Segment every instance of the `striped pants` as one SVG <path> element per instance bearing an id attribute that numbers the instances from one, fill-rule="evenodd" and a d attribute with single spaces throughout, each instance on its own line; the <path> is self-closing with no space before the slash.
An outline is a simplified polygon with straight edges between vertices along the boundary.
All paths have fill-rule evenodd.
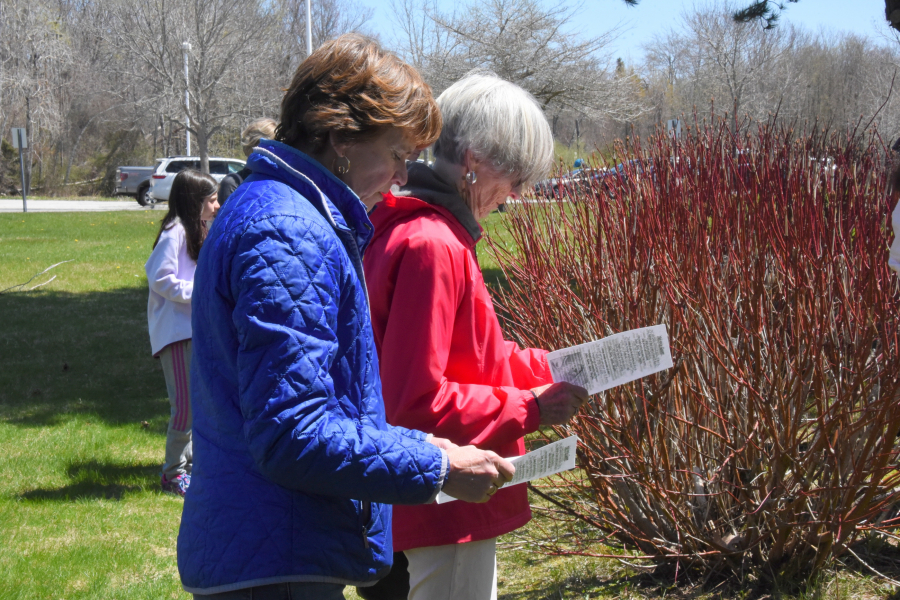
<path id="1" fill-rule="evenodd" d="M 192 440 L 191 436 L 192 420 L 190 401 L 190 384 L 191 340 L 189 339 L 170 344 L 160 351 L 159 356 L 163 368 L 170 405 L 170 417 L 166 437 L 165 460 L 162 471 L 163 475 L 170 480 L 184 473 L 191 474 L 192 464 Z"/>

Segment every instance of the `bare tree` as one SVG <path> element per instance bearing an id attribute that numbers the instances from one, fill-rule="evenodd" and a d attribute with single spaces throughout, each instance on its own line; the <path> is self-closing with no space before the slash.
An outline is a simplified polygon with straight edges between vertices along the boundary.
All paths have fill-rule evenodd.
<path id="1" fill-rule="evenodd" d="M 62 121 L 60 114 L 60 94 L 71 81 L 72 53 L 64 34 L 57 25 L 56 14 L 44 3 L 31 0 L 4 0 L 0 9 L 0 118 L 0 131 L 5 131 L 12 122 L 24 123 L 29 140 L 29 146 L 25 153 L 26 188 L 30 187 L 33 160 L 41 162 L 49 149 L 52 136 L 59 131 Z"/>
<path id="2" fill-rule="evenodd" d="M 800 73 L 788 59 L 801 36 L 793 26 L 770 31 L 736 22 L 731 16 L 735 9 L 730 3 L 709 7 L 696 8 L 682 15 L 682 26 L 656 38 L 646 49 L 646 64 L 659 83 L 675 94 L 674 109 L 682 111 L 705 105 L 715 100 L 721 109 L 732 114 L 736 124 L 740 115 L 747 113 L 756 118 L 762 118 L 779 105 Z"/>
<path id="3" fill-rule="evenodd" d="M 202 170 L 208 173 L 209 141 L 221 128 L 251 112 L 258 112 L 271 105 L 270 99 L 277 90 L 258 85 L 257 75 L 264 74 L 271 52 L 271 27 L 275 20 L 271 3 L 249 0 L 109 0 L 112 4 L 109 23 L 104 24 L 103 34 L 111 46 L 130 57 L 117 74 L 132 81 L 141 81 L 156 103 L 157 110 L 169 121 L 179 121 L 187 114 L 187 127 L 196 139 Z M 185 80 L 183 65 L 184 42 L 190 44 L 188 63 L 189 78 Z M 190 101 L 183 100 L 186 88 Z"/>
<path id="4" fill-rule="evenodd" d="M 577 34 L 578 7 L 549 6 L 538 0 L 471 0 L 455 12 L 438 10 L 435 0 L 394 0 L 396 39 L 390 40 L 439 92 L 473 67 L 488 68 L 530 90 L 543 104 L 558 141 L 586 149 L 628 134 L 652 132 L 659 123 L 696 107 L 704 111 L 714 97 L 716 110 L 763 119 L 777 109 L 783 118 L 813 121 L 841 129 L 871 122 L 888 138 L 900 134 L 900 80 L 888 98 L 894 72 L 900 72 L 900 38 L 896 32 L 881 43 L 850 35 L 812 36 L 790 25 L 764 31 L 765 22 L 735 23 L 732 14 L 751 3 L 743 0 L 712 10 L 695 10 L 649 46 L 639 70 L 611 58 L 606 44 L 615 32 L 591 37 Z M 25 158 L 30 180 L 46 189 L 73 179 L 107 182 L 118 160 L 146 160 L 153 152 L 180 152 L 185 118 L 184 90 L 190 89 L 190 127 L 201 154 L 235 151 L 236 132 L 251 118 L 277 114 L 280 98 L 297 65 L 305 58 L 305 0 L 0 0 L 0 132 L 25 125 L 32 145 Z M 370 12 L 356 9 L 350 0 L 313 0 L 313 31 L 315 44 L 349 30 L 364 30 Z M 181 43 L 191 42 L 189 86 L 185 83 Z M 11 187 L 12 165 L 1 165 L 4 189 Z M 896 16 L 900 0 L 886 0 L 886 17 Z"/>
<path id="5" fill-rule="evenodd" d="M 373 10 L 345 0 L 314 0 L 311 5 L 312 13 L 312 36 L 313 48 L 344 33 L 355 32 L 366 33 L 365 24 L 372 18 Z M 306 0 L 276 0 L 275 5 L 282 38 L 279 45 L 281 52 L 280 69 L 285 78 L 289 78 L 302 60 L 306 58 Z"/>
<path id="6" fill-rule="evenodd" d="M 118 58 L 95 33 L 95 24 L 107 22 L 107 3 L 90 0 L 44 0 L 53 10 L 55 27 L 63 34 L 73 58 L 67 70 L 69 80 L 58 96 L 61 125 L 55 140 L 56 168 L 53 176 L 47 178 L 48 183 L 59 182 L 60 172 L 64 172 L 61 179 L 63 187 L 68 184 L 73 165 L 82 143 L 90 133 L 107 133 L 109 124 L 113 130 L 123 127 L 130 129 L 140 124 L 140 120 L 134 118 L 142 113 L 134 89 L 122 80 L 110 77 Z"/>
<path id="7" fill-rule="evenodd" d="M 648 100 L 654 106 L 656 123 L 696 108 L 703 113 L 714 99 L 717 113 L 730 112 L 739 120 L 746 114 L 762 122 L 777 111 L 780 118 L 798 122 L 817 123 L 821 127 L 846 130 L 870 124 L 878 127 L 886 138 L 900 134 L 900 99 L 894 77 L 900 70 L 900 43 L 879 44 L 857 35 L 836 33 L 811 35 L 791 26 L 768 30 L 749 24 L 736 23 L 728 16 L 729 6 L 688 12 L 677 29 L 657 38 L 647 47 L 642 75 L 648 91 Z"/>
<path id="8" fill-rule="evenodd" d="M 607 117 L 630 118 L 642 112 L 643 106 L 637 97 L 633 79 L 614 77 L 614 61 L 606 49 L 616 34 L 612 31 L 593 37 L 583 37 L 572 30 L 578 11 L 561 3 L 548 7 L 536 0 L 489 0 L 460 6 L 454 13 L 440 12 L 433 2 L 422 5 L 412 0 L 396 0 L 394 4 L 403 38 L 398 42 L 407 58 L 419 69 L 438 92 L 473 68 L 486 68 L 532 92 L 547 112 L 574 111 L 595 118 Z"/>

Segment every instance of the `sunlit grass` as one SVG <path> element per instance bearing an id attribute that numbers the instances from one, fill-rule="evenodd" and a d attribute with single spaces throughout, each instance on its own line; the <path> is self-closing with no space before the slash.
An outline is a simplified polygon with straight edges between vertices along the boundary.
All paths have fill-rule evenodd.
<path id="1" fill-rule="evenodd" d="M 0 290 L 26 281 L 29 277 L 58 262 L 69 260 L 74 261 L 57 267 L 30 285 L 39 284 L 55 275 L 56 280 L 41 289 L 52 291 L 78 292 L 141 287 L 145 286 L 143 265 L 149 254 L 164 210 L 133 212 L 51 213 L 0 214 Z"/>
<path id="2" fill-rule="evenodd" d="M 57 278 L 34 291 L 0 294 L 0 599 L 90 599 L 113 600 L 191 598 L 180 587 L 176 567 L 175 546 L 182 501 L 159 491 L 158 474 L 162 460 L 168 407 L 162 370 L 150 354 L 146 325 L 146 284 L 143 269 L 163 211 L 115 213 L 60 213 L 0 214 L 0 290 L 19 284 L 53 263 L 74 258 L 27 286 Z M 732 597 L 673 588 L 671 578 L 638 575 L 612 560 L 543 555 L 516 534 L 501 538 L 498 560 L 500 598 L 506 600 L 538 600 L 563 598 Z M 889 597 L 891 591 L 881 582 L 851 572 L 828 578 L 804 598 Z M 498 265 L 485 246 L 479 245 L 479 259 L 488 281 L 500 281 Z M 490 235 L 502 236 L 503 215 L 494 213 L 483 224 Z M 349 587 L 344 595 L 351 600 L 359 598 Z"/>
<path id="3" fill-rule="evenodd" d="M 162 460 L 168 405 L 161 368 L 150 355 L 146 324 L 146 280 L 143 270 L 163 212 L 150 213 L 37 213 L 0 215 L 0 290 L 23 282 L 52 264 L 72 259 L 31 282 L 29 288 L 57 277 L 33 292 L 8 292 L 0 297 L 0 500 L 0 598 L 104 598 L 115 599 L 190 598 L 180 589 L 175 562 L 175 545 L 182 500 L 159 492 L 158 474 Z"/>

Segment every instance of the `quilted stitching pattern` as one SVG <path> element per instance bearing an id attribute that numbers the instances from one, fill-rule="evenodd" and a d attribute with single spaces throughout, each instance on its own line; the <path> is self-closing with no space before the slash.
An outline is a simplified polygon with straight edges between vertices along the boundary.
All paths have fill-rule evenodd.
<path id="1" fill-rule="evenodd" d="M 194 412 L 194 466 L 178 540 L 178 564 L 184 586 L 194 592 L 245 581 L 284 578 L 332 577 L 349 582 L 367 582 L 382 576 L 391 561 L 390 508 L 376 503 L 420 503 L 432 496 L 441 468 L 441 452 L 423 441 L 425 434 L 385 424 L 377 360 L 360 266 L 349 257 L 360 255 L 348 243 L 364 249 L 372 232 L 363 204 L 344 186 L 296 151 L 275 143 L 264 146 L 284 162 L 254 154 L 247 165 L 255 172 L 236 191 L 220 213 L 201 252 L 194 286 L 192 400 Z M 304 172 L 329 198 L 323 206 L 317 191 L 290 170 Z M 371 522 L 362 523 L 363 501 L 373 501 Z M 341 235 L 322 213 L 328 210 Z"/>

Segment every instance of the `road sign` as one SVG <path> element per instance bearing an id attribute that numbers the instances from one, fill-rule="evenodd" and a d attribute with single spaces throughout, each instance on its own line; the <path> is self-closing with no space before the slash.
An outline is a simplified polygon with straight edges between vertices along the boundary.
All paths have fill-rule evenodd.
<path id="1" fill-rule="evenodd" d="M 23 149 L 28 147 L 27 137 L 25 128 L 11 128 L 12 134 L 13 148 L 19 149 Z"/>
<path id="2" fill-rule="evenodd" d="M 12 128 L 13 147 L 19 149 L 19 157 L 22 189 L 23 205 L 23 212 L 27 212 L 27 192 L 25 182 L 25 175 L 23 155 L 23 149 L 27 148 L 27 140 L 26 129 L 22 128 Z"/>
<path id="3" fill-rule="evenodd" d="M 678 119 L 672 119 L 667 121 L 667 132 L 670 137 L 677 139 L 681 137 L 681 121 Z"/>

